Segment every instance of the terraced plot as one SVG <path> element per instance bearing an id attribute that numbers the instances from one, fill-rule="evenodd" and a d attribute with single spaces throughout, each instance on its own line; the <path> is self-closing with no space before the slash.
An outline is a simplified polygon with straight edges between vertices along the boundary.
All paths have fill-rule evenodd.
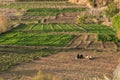
<path id="1" fill-rule="evenodd" d="M 33 61 L 30 63 L 22 64 L 12 68 L 9 70 L 5 72 L 0 72 L 0 78 L 18 80 L 18 77 L 24 76 L 30 79 L 24 79 L 27 80 L 31 80 L 33 77 L 39 70 L 50 73 L 54 75 L 61 76 L 65 79 L 68 80 L 82 80 L 90 78 L 98 77 L 102 78 L 103 74 L 107 75 L 108 76 L 113 76 L 112 74 L 118 63 L 118 59 L 120 55 L 117 51 L 120 47 L 120 43 L 118 41 L 116 37 L 116 33 L 112 28 L 102 25 L 97 24 L 87 25 L 83 25 L 81 28 L 80 26 L 75 23 L 77 23 L 77 19 L 81 12 L 85 11 L 86 10 L 85 6 L 84 8 L 79 5 L 68 3 L 65 1 L 52 1 L 54 2 L 49 1 L 46 1 L 42 2 L 17 2 L 8 4 L 8 5 L 4 4 L 0 4 L 0 8 L 8 8 L 0 11 L 3 12 L 8 9 L 8 13 L 13 17 L 14 21 L 15 19 L 20 21 L 24 20 L 33 23 L 38 23 L 36 24 L 23 24 L 9 32 L 1 34 L 0 37 L 0 71 L 8 70 L 11 66 L 26 62 Z M 93 60 L 85 59 L 87 58 L 81 59 L 75 59 L 75 58 L 78 53 L 84 55 L 84 57 L 91 55 L 94 59 Z M 17 10 L 21 12 L 23 16 L 21 17 L 16 17 L 16 15 L 11 15 L 12 14 L 16 14 Z M 15 8 L 15 11 L 11 12 L 10 8 Z M 50 54 L 54 52 L 59 54 L 52 55 Z M 115 42 L 117 43 L 111 42 L 105 42 L 107 41 L 117 41 Z M 43 58 L 41 57 L 47 56 L 49 57 Z M 39 23 L 44 23 L 42 24 L 37 24 Z M 58 53 L 57 51 L 62 51 Z"/>
<path id="2" fill-rule="evenodd" d="M 10 70 L 5 73 L 1 73 L 0 76 L 0 77 L 9 79 L 13 78 L 13 75 L 18 76 L 23 76 L 27 78 L 25 80 L 32 80 L 33 76 L 36 75 L 37 72 L 41 70 L 41 71 L 55 75 L 60 77 L 60 76 L 67 80 L 84 80 L 84 78 L 88 80 L 90 80 L 87 78 L 93 78 L 98 77 L 102 79 L 104 75 L 109 76 L 113 76 L 112 74 L 114 70 L 118 64 L 118 59 L 120 55 L 118 51 L 117 53 L 111 52 L 99 52 L 89 51 L 76 50 L 72 50 L 65 52 L 61 52 L 57 54 L 52 55 L 44 58 L 40 58 L 39 60 L 36 60 L 32 62 L 24 64 L 24 65 L 22 64 L 15 67 L 14 67 Z M 83 54 L 85 56 L 90 55 L 95 57 L 95 59 L 93 60 L 84 59 L 80 59 L 76 60 L 75 57 L 78 53 Z M 16 78 L 15 80 L 17 80 Z"/>
<path id="3" fill-rule="evenodd" d="M 74 37 L 74 35 L 70 35 L 58 34 L 45 34 L 31 33 L 27 32 L 29 33 L 19 32 L 14 32 L 16 33 L 13 32 L 9 32 L 11 33 L 4 34 L 0 36 L 0 44 L 3 45 L 20 45 L 35 46 L 66 46 Z"/>
<path id="4" fill-rule="evenodd" d="M 14 30 L 15 31 L 35 31 L 38 32 L 36 31 L 41 32 L 84 32 L 84 31 L 80 29 L 77 25 L 73 24 L 31 24 L 29 25 L 21 25 Z"/>
<path id="5" fill-rule="evenodd" d="M 81 5 L 72 4 L 67 2 L 68 1 L 37 1 L 35 2 L 14 2 L 16 3 L 12 2 L 14 3 L 10 2 L 12 3 L 8 5 L 2 4 L 0 4 L 0 8 L 14 8 L 18 9 L 23 8 L 24 9 L 37 8 L 74 8 L 72 7 L 77 8 L 79 7 L 80 9 Z"/>
<path id="6" fill-rule="evenodd" d="M 103 42 L 103 44 L 104 48 L 109 50 L 110 51 L 115 51 L 117 49 L 117 45 L 113 42 Z"/>
<path id="7" fill-rule="evenodd" d="M 103 45 L 102 41 L 92 41 L 88 46 L 87 48 L 93 50 L 91 49 L 96 50 L 100 50 L 104 49 L 103 46 Z"/>
<path id="8" fill-rule="evenodd" d="M 20 63 L 29 62 L 33 60 L 38 59 L 40 57 L 44 57 L 50 55 L 52 53 L 54 52 L 51 50 L 45 49 L 41 50 L 43 49 L 34 49 L 30 48 L 32 49 L 27 48 L 23 48 L 17 47 L 18 48 L 10 47 L 4 47 L 0 46 L 0 73 L 3 71 L 8 70 L 10 67 L 20 64 Z"/>
<path id="9" fill-rule="evenodd" d="M 21 25 L 12 31 L 8 33 L 2 35 L 0 39 L 0 44 L 5 45 L 17 45 L 36 46 L 56 46 L 60 47 L 64 46 L 65 47 L 66 45 L 66 49 L 73 48 L 92 49 L 99 50 L 97 49 L 106 50 L 110 50 L 112 49 L 117 50 L 116 44 L 112 44 L 112 42 L 109 46 L 107 42 L 104 42 L 104 44 L 99 41 L 98 40 L 97 34 L 92 33 L 81 33 L 84 31 L 75 24 L 29 24 L 27 25 L 23 24 Z M 104 27 L 104 28 L 100 26 L 98 29 L 98 32 L 100 29 L 103 34 L 104 32 L 104 31 L 102 32 L 102 29 L 106 28 L 106 32 L 107 32 L 112 31 L 110 32 L 114 34 L 116 33 L 107 27 Z M 91 31 L 93 30 L 93 31 L 97 28 L 95 28 L 92 26 L 89 27 L 85 29 L 87 29 Z M 101 34 L 100 31 L 98 34 Z M 84 29 L 85 27 L 86 27 L 85 25 Z M 107 30 L 108 28 L 108 31 Z M 109 33 L 108 34 L 109 36 Z"/>
<path id="10" fill-rule="evenodd" d="M 87 10 L 84 8 L 31 8 L 33 9 L 28 9 L 26 13 L 27 16 L 57 16 L 55 15 L 68 12 L 72 12 L 70 13 L 75 12 L 81 12 Z"/>
<path id="11" fill-rule="evenodd" d="M 118 43 L 115 44 L 114 42 L 110 42 L 98 41 L 97 39 L 97 35 L 95 34 L 83 33 L 85 34 L 82 33 L 80 34 L 74 38 L 68 46 L 70 48 L 84 49 L 87 50 L 101 50 L 105 51 L 103 50 L 108 51 L 114 51 L 118 50 L 118 49 L 120 46 L 117 46 L 120 44 Z"/>
<path id="12" fill-rule="evenodd" d="M 96 24 L 92 24 L 90 25 L 83 25 L 82 27 L 86 29 L 88 33 L 97 33 L 98 36 L 98 40 L 105 41 L 118 41 L 118 38 L 116 36 L 116 32 L 114 31 L 115 30 L 110 27 L 103 25 Z"/>

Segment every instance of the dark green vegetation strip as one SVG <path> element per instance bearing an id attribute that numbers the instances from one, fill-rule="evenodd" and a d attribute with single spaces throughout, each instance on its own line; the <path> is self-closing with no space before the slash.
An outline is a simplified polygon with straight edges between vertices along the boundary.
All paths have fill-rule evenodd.
<path id="1" fill-rule="evenodd" d="M 27 16 L 55 16 L 57 14 L 68 12 L 79 12 L 87 10 L 84 8 L 32 8 L 34 9 L 29 9 L 28 8 L 27 13 L 28 11 Z"/>
<path id="2" fill-rule="evenodd" d="M 2 34 L 0 37 L 0 44 L 3 45 L 20 45 L 35 46 L 66 46 L 74 37 L 74 35 L 70 35 L 56 34 L 42 34 L 36 33 L 22 32 L 8 32 L 10 33 Z"/>
<path id="3" fill-rule="evenodd" d="M 118 38 L 116 36 L 116 31 L 113 30 L 113 28 L 103 25 L 97 24 L 92 24 L 90 25 L 83 25 L 82 27 L 86 29 L 89 33 L 97 33 L 98 35 L 98 40 L 107 41 L 116 41 L 114 42 L 118 41 Z"/>
<path id="4" fill-rule="evenodd" d="M 18 31 L 16 32 L 21 31 L 27 31 L 30 32 L 28 31 L 41 32 L 83 32 L 83 30 L 79 29 L 79 27 L 75 24 L 31 24 L 25 25 L 27 24 L 23 24 L 21 25 L 12 31 Z"/>
<path id="5" fill-rule="evenodd" d="M 7 48 L 4 47 L 2 48 L 0 48 L 0 71 L 4 71 L 8 69 L 12 66 L 18 65 L 18 64 L 32 61 L 33 60 L 39 59 L 40 57 L 44 57 L 49 55 L 55 52 L 55 51 L 50 50 L 46 49 L 40 50 L 31 49 L 23 48 L 15 48 L 7 47 L 9 48 L 5 47 Z"/>

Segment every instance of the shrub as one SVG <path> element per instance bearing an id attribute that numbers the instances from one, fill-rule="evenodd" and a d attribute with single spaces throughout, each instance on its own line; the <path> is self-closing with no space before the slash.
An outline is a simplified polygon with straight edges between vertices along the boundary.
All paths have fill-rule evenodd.
<path id="1" fill-rule="evenodd" d="M 85 15 L 83 13 L 82 15 L 78 17 L 78 23 L 80 26 L 84 24 L 85 22 Z"/>
<path id="2" fill-rule="evenodd" d="M 1 33 L 8 31 L 11 27 L 11 23 L 10 18 L 4 15 L 5 14 L 0 14 L 0 33 Z"/>
<path id="3" fill-rule="evenodd" d="M 112 19 L 112 25 L 115 30 L 120 30 L 120 14 L 115 15 Z"/>
<path id="4" fill-rule="evenodd" d="M 115 15 L 112 19 L 112 24 L 113 28 L 117 31 L 117 37 L 120 38 L 120 14 Z"/>

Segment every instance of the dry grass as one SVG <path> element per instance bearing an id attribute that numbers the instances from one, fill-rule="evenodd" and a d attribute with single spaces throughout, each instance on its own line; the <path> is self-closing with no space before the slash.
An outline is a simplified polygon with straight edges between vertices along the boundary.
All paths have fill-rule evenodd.
<path id="1" fill-rule="evenodd" d="M 120 55 L 120 54 L 112 52 L 99 52 L 87 51 L 71 50 L 72 51 L 63 52 L 57 53 L 59 54 L 52 55 L 48 57 L 42 58 L 39 59 L 41 60 L 36 60 L 30 63 L 27 63 L 23 65 L 22 64 L 11 69 L 11 70 L 8 74 L 7 72 L 0 75 L 1 78 L 10 78 L 12 77 L 11 73 L 16 75 L 23 75 L 25 77 L 34 77 L 38 71 L 42 71 L 46 73 L 49 73 L 56 76 L 61 76 L 63 79 L 68 80 L 84 80 L 84 79 L 88 80 L 92 78 L 98 77 L 102 79 L 104 78 L 103 76 L 104 74 L 109 77 L 110 77 L 114 76 L 112 75 L 114 70 L 118 64 L 118 59 Z M 96 58 L 94 60 L 82 59 L 76 60 L 75 57 L 79 52 L 85 56 L 91 56 Z M 28 80 L 30 80 L 29 78 Z"/>
<path id="2" fill-rule="evenodd" d="M 114 78 L 112 79 L 105 76 L 104 75 L 104 79 L 95 78 L 91 79 L 88 80 L 120 80 L 120 75 L 118 76 L 116 77 L 118 78 Z"/>
<path id="3" fill-rule="evenodd" d="M 34 76 L 33 80 L 61 80 L 61 79 L 57 77 L 50 74 L 42 73 L 44 72 L 39 71 L 35 77 Z"/>
<path id="4" fill-rule="evenodd" d="M 62 80 L 64 79 L 57 78 L 55 78 L 57 77 L 49 74 L 46 74 L 40 71 L 39 71 L 35 77 L 34 76 L 33 80 Z M 107 76 L 104 75 L 104 79 L 94 78 L 88 80 L 120 80 L 120 75 L 119 75 L 116 77 L 112 79 L 107 77 Z M 84 80 L 86 80 L 85 78 Z"/>
<path id="5" fill-rule="evenodd" d="M 0 33 L 2 33 L 8 31 L 11 27 L 11 22 L 9 17 L 3 14 L 0 14 Z"/>

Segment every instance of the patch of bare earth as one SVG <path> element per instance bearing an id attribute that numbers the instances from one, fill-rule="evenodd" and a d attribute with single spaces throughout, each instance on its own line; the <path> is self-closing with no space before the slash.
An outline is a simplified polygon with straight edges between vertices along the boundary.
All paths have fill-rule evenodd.
<path id="1" fill-rule="evenodd" d="M 66 12 L 68 13 L 64 13 L 56 15 L 56 17 L 51 19 L 50 18 L 45 20 L 44 23 L 66 23 L 70 24 L 73 23 L 73 24 L 77 23 L 77 18 L 80 14 L 80 12 Z"/>
<path id="2" fill-rule="evenodd" d="M 58 53 L 47 57 L 41 58 L 38 60 L 33 61 L 29 63 L 19 65 L 15 67 L 12 67 L 9 71 L 1 73 L 0 72 L 0 77 L 5 78 L 13 78 L 13 76 L 24 76 L 28 78 L 29 76 L 29 79 L 27 80 L 30 80 L 30 78 L 34 77 L 38 71 L 41 71 L 52 74 L 54 75 L 63 77 L 66 80 L 83 80 L 85 77 L 88 80 L 88 78 L 98 77 L 103 78 L 103 76 L 104 74 L 111 77 L 113 73 L 114 70 L 118 64 L 118 59 L 120 55 L 119 52 L 98 52 L 94 51 L 76 50 L 72 50 L 68 51 L 60 52 Z M 76 60 L 75 57 L 78 53 L 81 54 L 83 54 L 85 56 L 89 55 L 94 57 L 96 59 L 91 60 L 85 59 L 80 59 Z"/>

